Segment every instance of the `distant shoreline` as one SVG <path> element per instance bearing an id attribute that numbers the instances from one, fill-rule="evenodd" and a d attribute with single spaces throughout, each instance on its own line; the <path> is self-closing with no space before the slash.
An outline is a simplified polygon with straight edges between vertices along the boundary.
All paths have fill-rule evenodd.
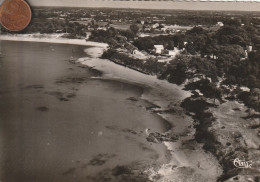
<path id="1" fill-rule="evenodd" d="M 15 41 L 37 42 L 49 43 L 66 44 L 78 45 L 89 46 L 104 48 L 107 48 L 109 44 L 96 42 L 91 41 L 87 41 L 83 39 L 69 39 L 60 37 L 64 34 L 9 34 L 7 35 L 0 35 L 0 40 Z"/>
<path id="2" fill-rule="evenodd" d="M 258 5 L 259 1 L 249 1 L 251 2 L 245 1 L 208 1 L 210 2 L 204 1 L 183 1 L 179 2 L 173 1 L 166 2 L 146 1 L 134 1 L 136 2 L 131 1 L 127 2 L 117 1 L 99 1 L 101 2 L 93 1 L 89 1 L 85 2 L 81 1 L 77 3 L 71 3 L 65 2 L 61 3 L 53 2 L 39 2 L 31 0 L 29 2 L 31 6 L 36 7 L 43 7 L 60 8 L 58 7 L 65 8 L 71 7 L 78 8 L 108 8 L 121 9 L 119 8 L 126 9 L 146 9 L 159 10 L 157 9 L 166 10 L 188 10 L 199 11 L 203 10 L 212 11 L 243 11 L 247 12 L 254 11 L 259 11 Z"/>
<path id="3" fill-rule="evenodd" d="M 183 9 L 169 9 L 165 8 L 161 9 L 151 8 L 147 9 L 143 8 L 130 8 L 132 11 L 139 11 L 141 10 L 146 11 L 153 10 L 157 11 L 159 10 L 173 12 L 171 11 L 178 12 L 182 11 L 187 12 L 213 12 L 228 13 L 232 12 L 233 13 L 257 13 L 260 11 L 256 10 L 251 10 L 253 11 L 245 10 L 211 10 L 205 9 L 207 10 L 199 9 L 201 10 Z M 94 10 L 92 9 L 110 10 L 128 10 L 129 8 L 127 8 L 121 7 L 123 8 L 117 7 L 83 7 L 85 9 L 89 9 Z M 39 8 L 37 9 L 44 8 L 55 8 L 60 9 L 58 8 L 70 9 L 74 9 L 81 8 L 81 7 L 77 7 L 59 6 L 33 6 L 33 8 Z M 228 0 L 227 2 L 229 2 Z M 257 3 L 259 3 L 258 1 Z"/>

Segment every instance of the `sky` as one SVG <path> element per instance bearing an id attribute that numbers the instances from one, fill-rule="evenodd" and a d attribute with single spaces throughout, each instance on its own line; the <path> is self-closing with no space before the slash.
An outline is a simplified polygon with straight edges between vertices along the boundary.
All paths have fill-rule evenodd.
<path id="1" fill-rule="evenodd" d="M 121 8 L 130 8 L 153 9 L 175 9 L 196 10 L 229 10 L 256 11 L 260 11 L 260 0 L 182 0 L 160 1 L 130 1 L 108 0 L 27 0 L 28 3 L 33 6 L 57 6 L 80 7 L 98 7 Z"/>

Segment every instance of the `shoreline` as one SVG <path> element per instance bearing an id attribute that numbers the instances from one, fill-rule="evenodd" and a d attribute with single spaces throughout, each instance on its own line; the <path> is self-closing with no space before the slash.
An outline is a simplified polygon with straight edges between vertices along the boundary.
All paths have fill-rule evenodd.
<path id="1" fill-rule="evenodd" d="M 168 162 L 162 165 L 146 169 L 145 172 L 149 176 L 151 181 L 163 182 L 171 180 L 175 180 L 188 179 L 192 181 L 203 181 L 207 180 L 212 181 L 216 181 L 218 177 L 223 172 L 215 157 L 211 154 L 207 153 L 203 150 L 202 145 L 193 141 L 195 130 L 191 117 L 186 115 L 184 110 L 180 106 L 181 102 L 186 98 L 190 97 L 192 93 L 183 90 L 183 86 L 179 86 L 172 84 L 165 80 L 160 80 L 155 76 L 147 75 L 134 70 L 130 68 L 119 65 L 109 60 L 98 58 L 103 54 L 94 52 L 102 52 L 97 48 L 92 47 L 85 50 L 85 52 L 91 57 L 81 58 L 76 61 L 97 70 L 103 73 L 101 79 L 117 80 L 143 86 L 145 91 L 139 99 L 149 102 L 157 106 L 147 111 L 149 112 L 153 112 L 170 123 L 173 127 L 165 133 L 149 133 L 147 137 L 147 142 L 158 143 L 163 143 L 169 153 L 170 157 Z M 200 161 L 203 157 L 207 160 Z M 160 176 L 159 179 L 156 177 Z"/>
<path id="2" fill-rule="evenodd" d="M 34 42 L 51 43 L 62 44 L 66 44 L 79 45 L 88 46 L 99 47 L 105 49 L 108 47 L 108 44 L 104 43 L 95 42 L 91 41 L 87 41 L 83 39 L 69 39 L 60 37 L 64 34 L 10 34 L 8 35 L 0 35 L 0 40 L 9 41 L 15 41 Z"/>

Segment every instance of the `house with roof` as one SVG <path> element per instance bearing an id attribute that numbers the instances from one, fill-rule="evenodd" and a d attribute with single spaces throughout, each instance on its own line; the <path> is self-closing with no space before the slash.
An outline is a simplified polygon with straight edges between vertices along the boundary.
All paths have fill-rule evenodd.
<path id="1" fill-rule="evenodd" d="M 217 24 L 216 25 L 220 27 L 224 26 L 224 23 L 222 22 L 217 22 Z"/>
<path id="2" fill-rule="evenodd" d="M 159 23 L 156 23 L 152 25 L 152 28 L 156 28 L 159 27 Z"/>
<path id="3" fill-rule="evenodd" d="M 252 52 L 253 51 L 253 47 L 251 45 L 247 45 L 249 46 L 246 46 L 247 52 Z"/>
<path id="4" fill-rule="evenodd" d="M 158 54 L 162 54 L 163 50 L 164 50 L 164 46 L 162 45 L 154 45 L 154 52 Z"/>
<path id="5" fill-rule="evenodd" d="M 168 51 L 168 56 L 174 57 L 179 54 L 180 54 L 180 50 L 176 47 L 175 46 L 173 50 L 168 50 L 167 53 Z"/>

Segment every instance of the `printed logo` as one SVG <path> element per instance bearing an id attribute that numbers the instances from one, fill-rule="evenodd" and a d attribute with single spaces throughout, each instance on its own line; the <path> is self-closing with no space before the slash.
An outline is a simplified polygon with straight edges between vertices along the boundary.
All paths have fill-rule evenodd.
<path id="1" fill-rule="evenodd" d="M 237 158 L 233 160 L 233 163 L 235 167 L 240 168 L 252 168 L 253 162 L 251 161 L 239 160 L 241 159 Z"/>

